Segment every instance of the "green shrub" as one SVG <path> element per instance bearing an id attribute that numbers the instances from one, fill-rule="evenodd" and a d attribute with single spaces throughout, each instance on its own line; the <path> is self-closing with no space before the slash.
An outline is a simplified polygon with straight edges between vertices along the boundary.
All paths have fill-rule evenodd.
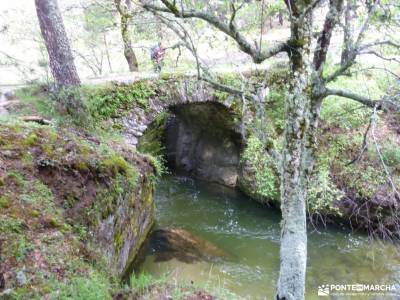
<path id="1" fill-rule="evenodd" d="M 137 277 L 134 273 L 130 278 L 130 286 L 134 291 L 140 295 L 142 295 L 149 291 L 150 287 L 156 283 L 156 279 L 152 276 L 148 274 L 142 273 L 140 273 Z"/>
<path id="2" fill-rule="evenodd" d="M 98 89 L 88 93 L 88 105 L 91 116 L 97 121 L 107 120 L 107 119 L 120 117 L 126 114 L 133 106 L 137 105 L 147 110 L 149 106 L 149 98 L 155 95 L 154 87 L 148 81 L 142 81 L 129 85 L 115 85 L 109 88 Z"/>
<path id="3" fill-rule="evenodd" d="M 20 198 L 23 202 L 32 204 L 37 203 L 46 203 L 49 209 L 53 203 L 54 197 L 52 192 L 49 187 L 40 181 L 35 181 L 33 185 L 30 188 L 20 195 Z"/>
<path id="4" fill-rule="evenodd" d="M 352 100 L 336 96 L 329 96 L 323 103 L 321 111 L 321 119 L 331 125 L 340 128 L 357 128 L 368 123 L 372 110 Z M 337 88 L 351 91 L 357 94 L 367 94 L 370 99 L 379 99 L 386 94 L 392 81 L 388 79 L 384 72 L 380 70 L 370 70 L 364 71 L 356 72 L 350 76 L 339 77 L 333 82 L 329 83 L 329 88 Z M 325 69 L 326 75 L 331 74 L 338 68 L 341 67 L 339 65 L 327 64 Z"/>
<path id="5" fill-rule="evenodd" d="M 59 295 L 54 297 L 54 299 L 69 300 L 107 300 L 112 299 L 110 292 L 111 288 L 109 282 L 104 278 L 99 275 L 92 273 L 88 276 L 82 277 L 77 277 L 73 279 L 70 283 L 64 283 L 59 286 L 55 286 L 56 289 L 59 290 Z"/>
<path id="6" fill-rule="evenodd" d="M 24 141 L 24 144 L 28 146 L 35 146 L 33 145 L 37 144 L 38 140 L 39 140 L 38 136 L 34 133 L 30 134 Z"/>
<path id="7" fill-rule="evenodd" d="M 275 200 L 279 198 L 279 179 L 277 175 L 276 167 L 272 158 L 265 149 L 265 147 L 261 141 L 255 136 L 251 136 L 247 141 L 247 146 L 242 156 L 242 161 L 245 161 L 251 165 L 255 170 L 255 177 L 257 189 L 256 192 L 264 197 L 268 199 Z"/>
<path id="8" fill-rule="evenodd" d="M 316 176 L 310 181 L 308 189 L 307 205 L 309 213 L 330 214 L 328 213 L 340 214 L 339 208 L 335 204 L 335 202 L 340 200 L 344 197 L 344 193 L 338 189 L 332 181 L 330 177 L 330 172 L 328 168 L 324 166 L 318 168 L 318 172 Z"/>
<path id="9" fill-rule="evenodd" d="M 285 126 L 285 106 L 286 94 L 285 89 L 280 86 L 272 86 L 269 93 L 265 99 L 265 103 L 260 104 L 256 104 L 251 108 L 255 113 L 255 117 L 252 123 L 252 128 L 249 130 L 252 131 L 264 142 L 268 139 L 275 139 L 282 134 Z"/>
<path id="10" fill-rule="evenodd" d="M 358 128 L 368 124 L 371 113 L 371 109 L 367 107 L 361 105 L 354 101 L 348 99 L 336 97 L 331 97 L 323 102 L 321 110 L 321 120 L 330 126 L 335 127 L 347 129 Z"/>
<path id="11" fill-rule="evenodd" d="M 168 174 L 168 169 L 166 165 L 167 163 L 165 156 L 161 155 L 155 156 L 151 155 L 147 155 L 147 156 L 150 161 L 152 166 L 154 167 L 155 177 L 158 178 L 165 174 Z"/>
<path id="12" fill-rule="evenodd" d="M 384 173 L 383 168 L 371 165 L 357 164 L 353 164 L 344 167 L 342 175 L 349 179 L 347 183 L 348 188 L 352 188 L 357 191 L 358 197 L 367 199 L 373 197 L 379 188 L 386 183 L 387 179 L 385 172 Z"/>
<path id="13" fill-rule="evenodd" d="M 266 115 L 268 119 L 274 126 L 275 130 L 282 131 L 284 130 L 285 122 L 285 104 L 286 94 L 285 89 L 281 88 L 273 88 L 270 92 L 267 98 Z"/>
<path id="14" fill-rule="evenodd" d="M 75 124 L 83 127 L 87 127 L 90 123 L 90 119 L 87 113 L 87 107 L 80 87 L 68 87 L 70 88 L 65 88 L 57 91 L 51 94 L 51 98 L 60 104 L 72 118 L 72 120 Z"/>
<path id="15" fill-rule="evenodd" d="M 32 85 L 17 90 L 16 93 L 18 99 L 25 105 L 17 110 L 23 114 L 32 114 L 32 106 L 34 109 L 40 115 L 48 118 L 53 116 L 55 112 L 55 107 L 54 102 L 49 99 L 47 89 L 48 91 L 48 86 L 38 85 Z"/>
<path id="16" fill-rule="evenodd" d="M 10 179 L 12 179 L 15 184 L 19 187 L 24 187 L 27 183 L 27 182 L 24 176 L 20 173 L 16 171 L 12 170 L 13 171 L 9 171 L 8 174 L 7 174 Z"/>
<path id="17" fill-rule="evenodd" d="M 166 124 L 170 115 L 166 112 L 160 114 L 153 122 L 149 127 L 141 138 L 139 143 L 137 149 L 141 153 L 149 155 L 150 160 L 155 169 L 156 176 L 161 176 L 167 172 L 165 154 L 166 156 L 165 147 L 163 141 L 165 130 Z"/>
<path id="18" fill-rule="evenodd" d="M 382 156 L 384 163 L 390 167 L 400 169 L 400 147 L 398 144 L 394 143 L 387 143 L 383 145 L 382 150 Z"/>
<path id="19" fill-rule="evenodd" d="M 29 243 L 24 235 L 18 235 L 16 238 L 14 247 L 13 247 L 12 251 L 12 255 L 16 258 L 17 262 L 20 262 L 25 258 L 26 254 L 28 251 L 33 249 L 34 248 L 33 244 Z"/>
<path id="20" fill-rule="evenodd" d="M 8 195 L 4 195 L 0 196 L 0 208 L 7 208 L 11 205 L 12 201 L 12 198 Z"/>
<path id="21" fill-rule="evenodd" d="M 165 147 L 162 141 L 164 136 L 166 124 L 171 114 L 164 112 L 157 116 L 156 118 L 147 129 L 144 134 L 141 138 L 137 148 L 140 153 L 149 154 L 153 156 L 163 156 L 165 153 Z"/>
<path id="22" fill-rule="evenodd" d="M 13 232 L 16 233 L 21 233 L 23 228 L 24 222 L 23 220 L 10 217 L 6 215 L 7 216 L 2 216 L 0 219 L 0 232 L 5 233 Z"/>

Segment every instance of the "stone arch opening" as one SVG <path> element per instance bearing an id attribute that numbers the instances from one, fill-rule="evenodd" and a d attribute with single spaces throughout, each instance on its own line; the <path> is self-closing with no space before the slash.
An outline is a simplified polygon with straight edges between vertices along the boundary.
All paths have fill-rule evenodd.
<path id="1" fill-rule="evenodd" d="M 142 143 L 149 143 L 149 139 L 153 139 L 152 143 L 161 143 L 163 147 L 167 165 L 172 173 L 188 176 L 202 180 L 221 184 L 233 187 L 237 185 L 240 155 L 243 146 L 240 132 L 236 122 L 237 118 L 233 111 L 221 103 L 209 101 L 210 102 L 189 102 L 172 105 L 167 108 L 168 113 L 166 118 L 163 122 L 153 121 L 140 139 L 138 146 L 140 150 Z M 159 130 L 158 134 L 154 134 L 154 129 Z"/>

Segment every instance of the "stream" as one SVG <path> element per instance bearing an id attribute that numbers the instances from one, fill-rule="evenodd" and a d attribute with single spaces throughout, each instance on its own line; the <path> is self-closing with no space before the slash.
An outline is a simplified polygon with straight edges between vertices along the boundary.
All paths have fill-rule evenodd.
<path id="1" fill-rule="evenodd" d="M 273 299 L 279 271 L 280 212 L 273 208 L 264 207 L 232 189 L 183 177 L 168 176 L 163 178 L 158 184 L 155 195 L 157 211 L 157 228 L 178 228 L 183 229 L 204 240 L 211 243 L 223 251 L 224 255 L 214 260 L 206 259 L 191 261 L 183 261 L 176 257 L 160 260 L 157 255 L 160 248 L 153 244 L 147 250 L 145 259 L 141 267 L 141 271 L 158 277 L 166 274 L 178 282 L 219 287 L 223 287 L 241 298 L 250 299 Z M 398 284 L 400 276 L 400 249 L 392 244 L 379 241 L 371 241 L 363 234 L 351 233 L 348 229 L 330 228 L 315 228 L 309 225 L 307 278 L 306 287 L 306 299 L 321 299 L 317 294 L 318 286 L 325 284 Z M 351 299 L 396 299 L 392 297 L 374 296 L 373 298 L 363 297 L 352 297 Z M 345 296 L 330 298 L 332 299 L 350 299 Z"/>

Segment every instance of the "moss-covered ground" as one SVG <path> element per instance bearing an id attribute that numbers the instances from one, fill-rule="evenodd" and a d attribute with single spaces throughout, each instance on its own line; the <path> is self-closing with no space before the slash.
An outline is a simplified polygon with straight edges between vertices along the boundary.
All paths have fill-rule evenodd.
<path id="1" fill-rule="evenodd" d="M 45 87 L 35 86 L 17 91 L 19 103 L 14 105 L 9 116 L 0 118 L 0 289 L 1 297 L 12 299 L 124 299 L 157 299 L 161 295 L 175 293 L 182 299 L 214 299 L 209 294 L 200 292 L 194 287 L 179 287 L 149 278 L 132 278 L 131 287 L 125 286 L 107 270 L 106 263 L 91 239 L 91 229 L 111 211 L 121 190 L 134 187 L 140 174 L 144 172 L 163 173 L 161 133 L 168 116 L 160 115 L 150 129 L 139 150 L 149 155 L 142 155 L 125 145 L 122 137 L 123 127 L 117 120 L 136 105 L 147 111 L 149 98 L 157 96 L 161 101 L 169 101 L 168 89 L 173 88 L 179 78 L 168 78 L 153 82 L 144 81 L 128 85 L 85 86 L 78 92 L 86 109 L 86 115 L 83 119 L 69 116 L 58 100 Z M 398 229 L 396 203 L 393 187 L 400 191 L 400 121 L 396 115 L 378 112 L 375 130 L 368 132 L 367 147 L 358 160 L 372 111 L 349 100 L 331 97 L 324 102 L 322 109 L 316 172 L 309 188 L 308 210 L 318 218 L 345 217 L 354 225 L 383 237 L 393 238 Z M 246 122 L 246 143 L 241 162 L 252 167 L 255 198 L 273 203 L 279 200 L 279 180 L 276 156 L 282 146 L 282 135 L 284 127 L 285 68 L 270 71 L 267 82 L 270 89 L 265 102 L 261 104 L 248 103 L 244 114 L 241 99 L 231 99 L 224 93 L 215 91 L 215 100 L 221 102 L 230 101 L 238 123 Z M 17 120 L 21 115 L 37 115 L 50 119 L 53 125 L 44 126 Z M 366 80 L 369 91 L 379 96 L 386 87 L 375 81 Z M 228 83 L 240 87 L 240 79 L 233 75 L 222 79 Z M 333 84 L 357 89 L 351 78 Z M 255 87 L 260 80 L 256 73 L 248 82 Z M 117 235 L 114 242 L 122 244 Z"/>
<path id="2" fill-rule="evenodd" d="M 119 102 L 105 113 L 101 109 L 109 101 L 104 99 L 107 87 L 100 88 L 86 87 L 80 92 L 90 113 L 85 124 L 66 114 L 44 87 L 36 86 L 18 91 L 19 104 L 14 105 L 9 116 L 0 116 L 0 299 L 158 299 L 160 294 L 176 293 L 179 299 L 215 299 L 207 293 L 199 292 L 199 288 L 178 286 L 153 279 L 147 281 L 146 290 L 132 283 L 122 283 L 108 265 L 109 261 L 98 247 L 93 232 L 98 224 L 114 210 L 118 198 L 127 190 L 134 190 L 138 182 L 138 178 L 144 174 L 153 182 L 157 175 L 157 160 L 149 155 L 142 155 L 123 143 L 119 128 L 107 127 L 112 114 L 122 112 L 131 101 L 139 105 L 144 105 L 138 98 L 144 99 L 152 93 L 148 87 L 139 86 L 141 92 L 133 91 L 133 98 Z M 37 115 L 51 120 L 52 125 L 39 125 L 34 122 L 23 122 L 18 119 L 24 115 Z M 125 94 L 118 97 L 118 93 L 132 94 L 119 87 L 116 98 L 125 99 Z M 123 245 L 117 233 L 114 243 Z M 101 97 L 104 104 L 93 104 Z"/>

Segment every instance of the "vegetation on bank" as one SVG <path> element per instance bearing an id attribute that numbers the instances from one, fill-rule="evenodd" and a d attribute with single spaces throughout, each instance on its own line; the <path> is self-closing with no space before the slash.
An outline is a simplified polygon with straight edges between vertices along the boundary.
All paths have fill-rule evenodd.
<path id="1" fill-rule="evenodd" d="M 400 191 L 400 152 L 398 135 L 400 120 L 397 115 L 379 111 L 374 115 L 373 110 L 354 101 L 335 96 L 331 96 L 324 101 L 321 110 L 321 124 L 318 134 L 318 143 L 316 166 L 309 182 L 307 208 L 311 221 L 325 223 L 330 220 L 343 220 L 352 224 L 352 228 L 365 231 L 374 236 L 398 240 L 400 224 L 395 190 Z M 237 123 L 246 122 L 246 146 L 242 154 L 241 160 L 243 179 L 239 184 L 242 190 L 258 201 L 279 206 L 280 193 L 279 188 L 279 154 L 283 145 L 287 68 L 278 64 L 268 71 L 264 79 L 269 89 L 264 103 L 248 101 L 243 106 L 243 99 L 236 98 L 229 103 L 241 118 Z M 368 91 L 370 98 L 378 99 L 396 84 L 389 80 L 380 70 L 372 70 L 350 77 L 342 77 L 331 84 L 331 88 L 344 87 L 355 92 Z M 226 84 L 240 89 L 243 79 L 238 75 L 230 75 L 219 79 Z M 255 90 L 261 80 L 256 73 L 246 78 L 247 89 Z M 216 92 L 216 100 L 223 102 L 230 98 L 226 92 Z M 372 120 L 375 129 L 370 129 Z"/>
<path id="2" fill-rule="evenodd" d="M 244 145 L 248 141 L 242 160 L 241 172 L 246 175 L 247 184 L 237 173 L 237 154 L 228 184 L 234 185 L 238 179 L 254 198 L 268 201 L 280 195 L 276 186 L 280 186 L 282 215 L 280 245 L 280 269 L 276 292 L 276 299 L 304 299 L 307 264 L 307 208 L 310 218 L 325 221 L 325 216 L 348 218 L 355 228 L 367 229 L 371 234 L 387 238 L 400 238 L 399 198 L 397 172 L 397 150 L 386 151 L 378 145 L 383 141 L 399 144 L 386 115 L 383 122 L 389 130 L 378 135 L 376 130 L 380 115 L 375 110 L 393 110 L 400 111 L 399 94 L 394 96 L 386 86 L 383 93 L 369 88 L 367 78 L 359 78 L 358 93 L 341 88 L 347 84 L 336 80 L 345 76 L 356 78 L 357 66 L 367 67 L 362 58 L 375 58 L 372 66 L 381 68 L 398 79 L 397 75 L 384 65 L 385 61 L 396 62 L 400 47 L 394 32 L 398 31 L 399 11 L 394 1 L 370 1 L 357 5 L 352 1 L 333 0 L 328 2 L 287 1 L 272 5 L 244 3 L 238 8 L 233 0 L 230 5 L 215 3 L 208 5 L 162 1 L 161 6 L 145 1 L 133 2 L 128 0 L 121 6 L 121 0 L 109 1 L 94 14 L 106 18 L 94 24 L 87 9 L 96 3 L 79 6 L 73 24 L 80 18 L 84 33 L 92 36 L 86 38 L 78 34 L 73 40 L 89 49 L 90 55 L 72 50 L 57 0 L 36 0 L 35 5 L 42 38 L 49 60 L 41 58 L 39 64 L 54 80 L 54 91 L 50 95 L 61 114 L 71 116 L 75 134 L 94 140 L 99 135 L 98 147 L 110 137 L 122 138 L 120 129 L 128 123 L 129 130 L 123 135 L 135 146 L 152 118 L 136 122 L 149 108 L 147 99 L 152 96 L 144 91 L 134 95 L 130 85 L 125 92 L 121 86 L 92 97 L 80 88 L 81 83 L 73 57 L 78 55 L 95 74 L 102 74 L 104 56 L 108 60 L 109 70 L 113 73 L 106 33 L 114 28 L 113 15 L 105 13 L 112 2 L 119 13 L 124 52 L 130 71 L 138 71 L 138 65 L 129 34 L 129 23 L 139 10 L 144 21 L 157 19 L 156 32 L 159 48 L 150 55 L 156 69 L 160 71 L 165 50 L 160 40 L 180 41 L 169 48 L 180 47 L 175 63 L 177 67 L 182 45 L 195 63 L 197 77 L 225 91 L 230 90 L 230 96 L 214 93 L 217 100 L 232 104 L 239 117 L 236 121 L 239 129 L 229 128 L 231 134 L 243 137 L 237 144 Z M 160 175 L 162 162 L 156 158 L 131 155 L 115 142 L 111 147 L 117 153 L 94 165 L 88 163 L 71 165 L 69 152 L 59 161 L 51 158 L 51 152 L 36 146 L 41 134 L 34 132 L 26 138 L 24 145 L 35 150 L 33 157 L 38 160 L 32 170 L 48 185 L 69 218 L 82 222 L 91 232 L 92 227 L 111 233 L 103 245 L 112 257 L 118 256 L 117 264 L 109 264 L 121 273 L 137 253 L 131 242 L 140 244 L 149 230 L 149 215 L 153 214 L 151 202 L 153 176 L 148 179 L 141 168 L 155 169 Z M 239 84 L 235 77 L 218 80 L 209 66 L 220 59 L 205 49 L 212 49 L 214 43 L 223 42 L 222 37 L 227 38 L 222 60 L 244 66 L 247 60 L 259 64 L 283 57 L 290 67 L 284 86 L 267 85 L 268 75 L 248 80 L 241 74 Z M 370 115 L 368 124 L 344 129 L 340 126 L 328 126 L 326 135 L 320 123 L 320 105 L 330 94 L 354 100 L 374 110 Z M 276 37 L 271 31 L 265 37 L 267 17 L 271 29 L 273 15 L 278 15 L 279 25 L 289 22 Z M 15 53 L 5 53 L 6 60 L 0 64 L 19 68 L 26 58 L 14 58 Z M 186 81 L 179 92 L 187 103 L 193 82 Z M 119 217 L 135 211 L 143 211 L 144 219 L 137 223 L 142 215 L 131 215 L 121 222 Z M 355 136 L 353 141 L 339 135 L 344 130 L 348 130 Z M 321 138 L 330 137 L 330 141 L 321 141 L 321 146 L 316 150 L 318 130 Z M 131 105 L 135 108 L 127 118 L 114 118 L 130 109 Z M 280 106 L 268 117 L 268 105 Z M 273 114 L 283 112 L 285 116 L 277 127 L 279 117 Z M 231 50 L 232 42 L 238 47 L 241 55 Z M 356 141 L 360 142 L 362 150 L 354 151 Z M 16 280 L 24 280 L 24 274 L 17 273 Z M 338 62 L 333 68 L 329 65 L 332 58 Z M 143 188 L 136 193 L 132 192 L 133 186 Z M 30 67 L 25 73 L 34 73 L 35 68 Z M 203 118 L 194 115 L 190 117 L 205 122 Z M 376 39 L 376 32 L 386 32 Z M 7 32 L 10 26 L 6 26 L 0 30 Z M 232 95 L 241 96 L 237 102 Z M 63 177 L 75 179 L 64 182 Z M 205 23 L 213 27 L 205 30 Z M 285 18 L 285 11 L 289 12 L 289 18 Z M 101 283 L 97 291 L 104 290 Z M 285 99 L 284 109 L 280 98 Z M 372 150 L 370 136 L 376 153 Z M 107 97 L 110 92 L 115 100 Z M 230 86 L 221 86 L 224 81 Z"/>
<path id="3" fill-rule="evenodd" d="M 383 169 L 382 160 L 386 165 L 398 189 L 400 184 L 397 176 L 400 163 L 397 134 L 398 121 L 395 116 L 379 113 L 375 132 L 376 146 L 372 139 L 370 130 L 368 136 L 369 148 L 358 161 L 349 164 L 361 151 L 365 132 L 371 118 L 372 110 L 350 100 L 337 97 L 331 97 L 323 102 L 321 114 L 321 127 L 319 131 L 319 147 L 315 173 L 310 185 L 308 207 L 309 212 L 318 216 L 339 215 L 344 211 L 340 209 L 344 199 L 350 199 L 359 205 L 373 199 L 386 188 L 388 194 L 391 187 L 387 183 L 388 173 Z M 253 169 L 255 185 L 254 196 L 262 201 L 279 201 L 279 165 L 276 154 L 282 149 L 283 132 L 284 128 L 285 101 L 287 70 L 285 66 L 276 64 L 265 78 L 269 91 L 264 103 L 253 103 L 246 100 L 244 112 L 242 99 L 231 97 L 225 92 L 215 91 L 215 99 L 231 106 L 238 116 L 237 123 L 245 123 L 247 139 L 247 146 L 242 155 L 242 163 Z M 123 127 L 118 118 L 123 116 L 134 107 L 138 107 L 148 112 L 150 99 L 157 99 L 161 101 L 172 101 L 176 82 L 184 79 L 179 76 L 169 77 L 156 81 L 141 81 L 128 85 L 112 84 L 100 87 L 88 86 L 82 88 L 81 93 L 88 111 L 89 120 L 78 126 L 93 128 L 98 136 L 120 140 Z M 168 113 L 162 113 L 153 122 L 138 148 L 140 152 L 149 154 L 159 173 L 165 172 L 163 155 L 162 134 L 168 117 Z M 383 80 L 371 80 L 380 76 L 363 75 L 365 86 L 356 85 L 360 78 L 346 77 L 335 81 L 331 87 L 342 86 L 357 90 L 367 89 L 372 97 L 380 97 L 390 83 Z M 28 110 L 38 109 L 40 113 L 50 114 L 63 124 L 65 116 L 56 114 L 57 109 L 50 109 L 44 92 L 35 88 L 20 92 L 20 96 L 33 104 Z M 243 81 L 238 74 L 220 76 L 223 83 L 239 88 Z M 259 85 L 261 74 L 245 74 L 247 87 L 254 90 Z M 189 95 L 191 86 L 186 84 Z"/>
<path id="4" fill-rule="evenodd" d="M 332 217 L 346 220 L 352 224 L 354 229 L 367 230 L 370 234 L 389 239 L 398 239 L 399 220 L 394 189 L 400 190 L 400 152 L 398 135 L 400 120 L 395 114 L 380 112 L 374 115 L 372 109 L 362 106 L 356 102 L 338 97 L 330 97 L 323 102 L 321 113 L 321 124 L 318 136 L 319 145 L 315 170 L 310 180 L 307 205 L 309 214 L 317 221 L 325 222 Z M 255 198 L 263 202 L 279 202 L 279 184 L 277 155 L 282 147 L 285 103 L 285 87 L 284 83 L 285 69 L 280 72 L 271 73 L 270 89 L 265 104 L 261 107 L 247 103 L 255 111 L 253 123 L 247 126 L 250 136 L 242 156 L 242 163 L 247 165 L 252 170 L 255 187 Z M 376 81 L 367 76 L 364 87 L 357 85 L 357 78 L 345 78 L 336 81 L 333 86 L 344 86 L 352 90 L 368 90 L 372 98 L 379 98 L 392 82 Z M 373 119 L 375 129 L 371 129 L 371 118 Z"/>
<path id="5" fill-rule="evenodd" d="M 131 85 L 85 86 L 77 93 L 86 113 L 84 118 L 75 114 L 66 114 L 67 109 L 58 102 L 45 86 L 37 86 L 17 91 L 21 103 L 16 104 L 10 117 L 2 117 L 0 148 L 0 209 L 4 217 L 0 221 L 1 243 L 1 257 L 8 269 L 6 294 L 9 299 L 39 298 L 46 297 L 57 299 L 109 299 L 116 296 L 144 298 L 148 294 L 166 293 L 180 295 L 183 300 L 205 288 L 191 286 L 179 287 L 142 275 L 131 279 L 131 288 L 122 286 L 117 279 L 105 271 L 106 259 L 97 252 L 91 240 L 91 228 L 112 210 L 116 198 L 126 187 L 135 188 L 142 165 L 132 163 L 138 155 L 125 148 L 122 135 L 123 127 L 118 118 L 134 107 L 139 107 L 145 111 L 149 109 L 149 99 L 156 96 L 162 101 L 168 101 L 161 84 L 172 84 L 168 80 L 157 82 L 140 81 Z M 365 218 L 367 213 L 374 216 L 361 225 L 372 233 L 382 237 L 393 238 L 398 224 L 392 210 L 393 206 L 387 174 L 383 168 L 382 161 L 388 169 L 396 187 L 400 189 L 400 158 L 398 134 L 399 122 L 398 117 L 379 113 L 374 134 L 375 144 L 369 131 L 368 149 L 358 160 L 350 164 L 360 153 L 372 111 L 347 100 L 332 98 L 323 102 L 317 168 L 309 189 L 308 209 L 311 214 L 324 221 L 327 217 L 348 216 L 355 212 L 354 218 Z M 285 70 L 271 72 L 270 91 L 264 104 L 247 103 L 247 111 L 243 113 L 240 99 L 233 99 L 231 105 L 238 115 L 238 124 L 247 120 L 247 113 L 254 117 L 252 123 L 246 123 L 247 142 L 241 160 L 253 170 L 256 193 L 262 201 L 279 201 L 279 165 L 276 154 L 281 149 L 284 122 Z M 98 189 L 96 204 L 85 207 L 83 211 L 74 215 L 73 209 L 81 197 L 73 188 L 68 197 L 62 199 L 50 181 L 38 169 L 54 168 L 63 172 L 67 170 L 83 175 L 91 174 L 99 182 L 108 182 Z M 155 119 L 137 150 L 150 154 L 140 159 L 148 161 L 159 176 L 164 171 L 162 135 L 169 115 L 164 112 Z M 38 115 L 51 119 L 54 126 L 41 126 L 13 120 L 19 115 Z M 218 101 L 227 101 L 227 96 L 216 91 L 215 96 Z M 384 87 L 377 85 L 370 88 L 378 93 Z M 233 75 L 229 83 L 240 80 Z M 118 235 L 114 243 L 121 245 Z M 349 78 L 345 83 L 336 83 L 352 85 Z"/>
<path id="6" fill-rule="evenodd" d="M 135 208 L 143 205 L 136 200 L 148 201 L 145 194 L 137 195 L 128 195 L 142 184 L 143 176 L 148 176 L 152 183 L 163 171 L 163 164 L 153 156 L 139 154 L 123 143 L 120 127 L 106 125 L 115 123 L 108 117 L 99 117 L 98 110 L 89 105 L 104 95 L 106 88 L 96 89 L 86 87 L 78 92 L 86 107 L 92 107 L 84 122 L 74 114 L 65 114 L 64 108 L 59 105 L 44 87 L 38 86 L 17 91 L 19 101 L 12 109 L 11 115 L 0 117 L 0 209 L 2 217 L 0 221 L 0 255 L 2 263 L 0 271 L 1 299 L 143 299 L 160 295 L 173 295 L 175 299 L 215 299 L 203 291 L 204 287 L 176 285 L 147 276 L 132 277 L 129 284 L 122 283 L 110 266 L 110 258 L 101 250 L 95 234 L 100 223 L 116 210 L 116 206 L 121 197 L 129 198 Z M 16 120 L 23 115 L 37 115 L 52 120 L 52 125 L 41 125 Z M 123 231 L 116 233 L 114 241 L 117 256 L 124 242 Z M 109 87 L 116 93 L 125 92 L 135 96 L 131 98 L 132 103 L 138 104 L 136 91 L 132 92 L 123 87 Z M 125 107 L 125 102 L 116 108 L 122 112 Z M 144 149 L 146 153 L 152 149 Z"/>
<path id="7" fill-rule="evenodd" d="M 110 299 L 110 290 L 117 282 L 105 269 L 105 258 L 101 257 L 92 241 L 92 231 L 103 213 L 103 208 L 90 202 L 94 200 L 89 193 L 98 192 L 96 200 L 110 206 L 120 192 L 118 185 L 125 183 L 135 185 L 138 171 L 135 166 L 127 163 L 124 158 L 103 144 L 97 145 L 68 131 L 58 131 L 50 127 L 11 121 L 3 122 L 0 131 L 0 156 L 1 162 L 0 177 L 1 211 L 2 217 L 0 223 L 1 257 L 1 272 L 3 288 L 2 297 L 6 299 L 42 299 L 46 297 L 50 299 Z M 83 184 L 75 181 L 85 178 L 93 178 L 94 187 L 89 184 L 85 187 L 92 190 L 85 192 Z M 112 197 L 102 197 L 105 190 Z"/>
<path id="8" fill-rule="evenodd" d="M 321 114 L 321 127 L 319 131 L 319 145 L 315 171 L 309 185 L 308 212 L 317 219 L 325 222 L 327 217 L 344 217 L 353 216 L 351 221 L 359 222 L 370 211 L 378 210 L 376 219 L 361 225 L 371 232 L 385 237 L 392 232 L 395 225 L 392 211 L 394 198 L 388 202 L 384 201 L 383 194 L 392 195 L 392 188 L 388 182 L 388 170 L 397 190 L 400 186 L 398 178 L 400 164 L 397 133 L 398 121 L 395 116 L 384 113 L 378 113 L 375 134 L 376 143 L 372 140 L 371 129 L 368 133 L 368 148 L 357 161 L 350 163 L 359 156 L 362 150 L 364 136 L 373 111 L 350 100 L 337 97 L 331 97 L 323 102 Z M 242 157 L 242 163 L 250 172 L 253 185 L 249 187 L 242 186 L 245 192 L 262 202 L 279 203 L 279 153 L 282 148 L 284 125 L 287 68 L 278 64 L 269 71 L 265 80 L 270 89 L 264 103 L 254 103 L 248 100 L 243 107 L 242 99 L 229 96 L 226 92 L 215 91 L 215 99 L 228 105 L 233 109 L 238 117 L 236 121 L 238 125 L 245 124 L 247 141 Z M 177 82 L 185 79 L 179 76 L 163 78 L 157 81 L 141 81 L 128 85 L 113 84 L 101 87 L 83 87 L 82 92 L 91 120 L 83 125 L 92 124 L 99 136 L 111 137 L 121 140 L 123 125 L 119 123 L 119 116 L 123 116 L 134 107 L 138 107 L 148 112 L 150 99 L 171 102 Z M 159 174 L 165 172 L 162 138 L 168 114 L 163 112 L 155 120 L 145 134 L 138 149 L 141 152 L 150 154 L 151 159 Z M 376 77 L 366 74 L 363 87 L 356 85 L 359 78 L 342 78 L 334 82 L 332 86 L 343 86 L 355 90 L 368 89 L 372 97 L 380 97 L 391 82 L 371 80 Z M 224 83 L 240 88 L 242 77 L 236 74 L 228 75 L 220 77 Z M 256 89 L 260 80 L 260 74 L 245 74 L 247 88 Z M 191 93 L 191 85 L 186 83 L 187 93 Z M 42 102 L 36 100 L 35 106 L 40 108 Z M 376 231 L 376 225 L 386 229 L 380 230 Z M 368 207 L 365 211 L 357 208 Z"/>

